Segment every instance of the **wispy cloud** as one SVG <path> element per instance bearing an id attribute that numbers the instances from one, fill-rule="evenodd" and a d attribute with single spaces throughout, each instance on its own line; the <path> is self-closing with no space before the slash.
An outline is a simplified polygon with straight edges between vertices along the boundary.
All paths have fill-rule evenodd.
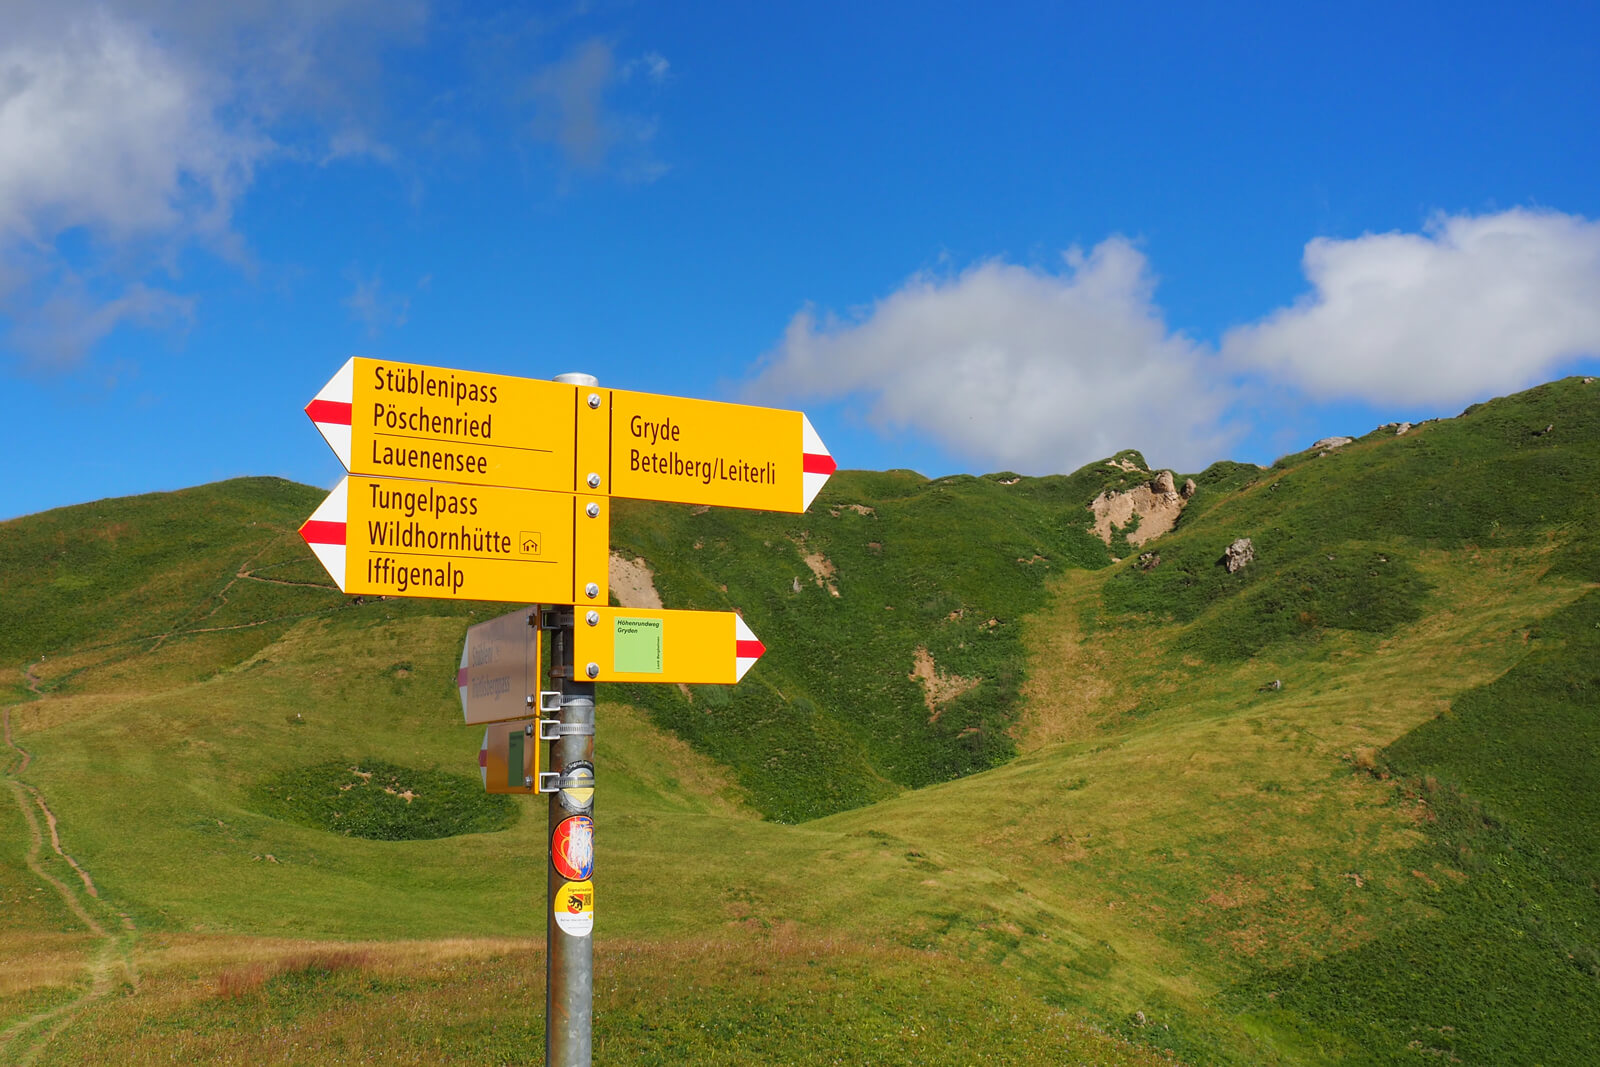
<path id="1" fill-rule="evenodd" d="M 366 276 L 353 269 L 346 275 L 354 287 L 343 303 L 353 319 L 363 324 L 369 337 L 376 337 L 387 329 L 404 326 L 408 319 L 411 306 L 411 296 L 385 290 L 381 277 L 376 273 Z M 419 288 L 425 288 L 429 279 L 425 277 L 419 284 Z"/>
<path id="2" fill-rule="evenodd" d="M 637 74 L 656 86 L 666 81 L 670 67 L 667 59 L 654 51 L 620 65 L 609 42 L 594 37 L 575 46 L 562 58 L 533 74 L 527 85 L 535 110 L 528 128 L 534 139 L 556 145 L 569 167 L 592 172 L 614 165 L 621 176 L 652 181 L 668 169 L 650 150 L 658 124 L 650 114 L 622 106 L 609 98 Z"/>

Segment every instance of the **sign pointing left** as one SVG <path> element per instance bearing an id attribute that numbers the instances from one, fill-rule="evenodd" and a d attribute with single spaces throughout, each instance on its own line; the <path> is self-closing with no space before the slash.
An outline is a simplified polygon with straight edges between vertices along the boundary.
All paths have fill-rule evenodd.
<path id="1" fill-rule="evenodd" d="M 300 529 L 301 534 L 344 593 L 456 599 L 605 604 L 607 597 L 608 542 L 607 501 L 560 493 L 347 476 Z"/>
<path id="2" fill-rule="evenodd" d="M 304 410 L 348 471 L 352 473 L 571 492 L 582 490 L 574 481 L 577 386 L 566 383 L 353 357 L 326 383 Z"/>

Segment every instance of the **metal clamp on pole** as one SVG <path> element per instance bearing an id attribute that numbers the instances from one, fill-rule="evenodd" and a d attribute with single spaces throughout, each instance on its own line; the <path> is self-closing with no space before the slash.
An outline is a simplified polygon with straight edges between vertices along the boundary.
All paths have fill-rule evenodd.
<path id="1" fill-rule="evenodd" d="M 539 728 L 539 738 L 543 741 L 556 741 L 565 736 L 595 736 L 595 725 L 591 723 L 566 723 L 559 720 L 541 719 L 538 724 Z"/>
<path id="2" fill-rule="evenodd" d="M 565 627 L 569 628 L 573 626 L 575 621 L 575 615 L 572 606 L 564 609 L 558 608 L 546 609 L 541 612 L 541 628 L 554 630 Z"/>
<path id="3" fill-rule="evenodd" d="M 539 776 L 538 792 L 544 794 L 554 794 L 560 789 L 560 780 L 561 776 L 559 772 L 541 772 Z"/>
<path id="4" fill-rule="evenodd" d="M 559 714 L 561 706 L 561 691 L 539 691 L 538 696 L 538 709 L 541 714 Z"/>

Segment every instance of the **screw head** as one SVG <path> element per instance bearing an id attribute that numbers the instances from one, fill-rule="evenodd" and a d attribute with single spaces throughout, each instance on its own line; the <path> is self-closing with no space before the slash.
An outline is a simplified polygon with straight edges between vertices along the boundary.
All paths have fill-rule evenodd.
<path id="1" fill-rule="evenodd" d="M 589 626 L 594 626 L 598 625 L 599 619 L 599 613 L 594 610 L 589 610 L 586 615 L 586 621 Z"/>
<path id="2" fill-rule="evenodd" d="M 590 472 L 587 477 L 587 484 L 591 489 L 595 489 L 599 487 L 601 483 L 601 479 L 598 473 Z"/>
<path id="3" fill-rule="evenodd" d="M 525 776 L 524 781 L 524 788 L 530 788 L 533 784 L 533 780 L 531 776 Z"/>
<path id="4" fill-rule="evenodd" d="M 596 678 L 600 672 L 599 666 L 597 663 L 591 662 L 586 666 L 586 675 L 591 678 Z"/>
<path id="5" fill-rule="evenodd" d="M 586 585 L 585 590 L 586 595 L 592 599 L 597 597 L 600 589 L 596 583 L 591 582 Z"/>
<path id="6" fill-rule="evenodd" d="M 594 502 L 590 502 L 585 509 L 587 516 L 591 518 L 597 518 L 600 511 L 599 505 Z"/>
<path id="7" fill-rule="evenodd" d="M 588 406 L 592 409 L 598 409 L 601 403 L 601 396 L 597 393 L 590 393 L 587 398 Z"/>

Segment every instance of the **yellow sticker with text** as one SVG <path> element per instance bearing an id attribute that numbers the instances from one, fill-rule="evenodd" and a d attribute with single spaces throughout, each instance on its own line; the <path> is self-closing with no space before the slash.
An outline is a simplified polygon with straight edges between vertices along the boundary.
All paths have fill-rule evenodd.
<path id="1" fill-rule="evenodd" d="M 556 893 L 553 908 L 554 921 L 565 934 L 576 937 L 587 937 L 592 933 L 594 918 L 594 888 L 591 880 L 564 883 Z"/>

